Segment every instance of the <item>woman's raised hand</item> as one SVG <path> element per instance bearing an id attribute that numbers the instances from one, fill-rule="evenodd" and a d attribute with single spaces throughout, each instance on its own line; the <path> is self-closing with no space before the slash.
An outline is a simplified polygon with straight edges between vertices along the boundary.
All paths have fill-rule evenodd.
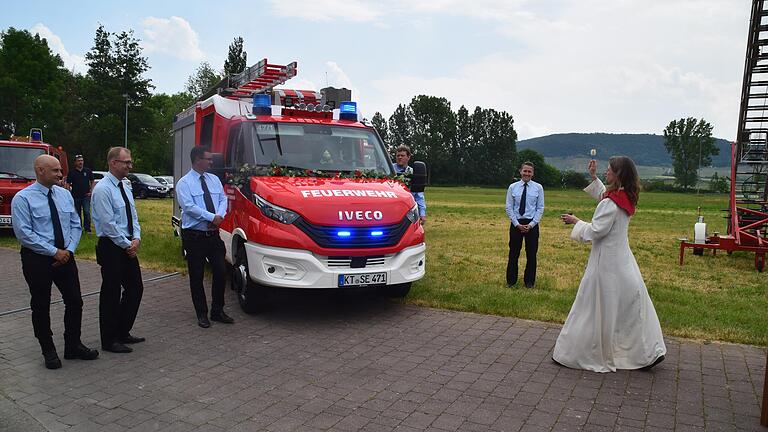
<path id="1" fill-rule="evenodd" d="M 593 159 L 589 161 L 588 167 L 588 171 L 592 180 L 594 181 L 597 177 L 596 173 L 597 171 L 597 161 Z"/>

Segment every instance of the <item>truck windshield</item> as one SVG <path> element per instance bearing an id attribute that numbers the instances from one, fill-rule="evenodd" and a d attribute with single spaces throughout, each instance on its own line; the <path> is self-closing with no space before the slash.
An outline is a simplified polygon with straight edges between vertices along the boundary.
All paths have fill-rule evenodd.
<path id="1" fill-rule="evenodd" d="M 36 148 L 31 148 L 8 146 L 0 146 L 0 178 L 15 178 L 22 177 L 31 179 L 35 179 L 34 160 L 36 157 L 45 153 L 44 149 Z"/>
<path id="2" fill-rule="evenodd" d="M 253 147 L 257 164 L 264 165 L 277 164 L 302 169 L 351 172 L 356 170 L 375 171 L 381 175 L 393 175 L 391 163 L 378 137 L 371 131 L 361 128 L 315 124 L 257 123 L 253 123 Z"/>

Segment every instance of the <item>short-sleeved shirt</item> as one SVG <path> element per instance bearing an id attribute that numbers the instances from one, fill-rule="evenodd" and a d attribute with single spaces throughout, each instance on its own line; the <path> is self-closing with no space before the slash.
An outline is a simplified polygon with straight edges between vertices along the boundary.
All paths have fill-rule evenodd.
<path id="1" fill-rule="evenodd" d="M 81 170 L 73 169 L 68 173 L 66 181 L 72 186 L 71 193 L 74 198 L 83 198 L 90 190 L 90 184 L 94 179 L 92 171 L 85 167 Z"/>

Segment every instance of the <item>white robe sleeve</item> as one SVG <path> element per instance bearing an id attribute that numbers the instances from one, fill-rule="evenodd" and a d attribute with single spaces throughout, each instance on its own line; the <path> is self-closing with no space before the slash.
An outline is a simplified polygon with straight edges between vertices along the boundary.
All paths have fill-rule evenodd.
<path id="1" fill-rule="evenodd" d="M 573 228 L 570 236 L 574 241 L 586 243 L 603 237 L 607 235 L 611 229 L 618 211 L 621 211 L 616 204 L 610 199 L 604 199 L 598 205 L 593 216 L 592 222 L 588 223 L 583 221 L 578 221 Z"/>
<path id="2" fill-rule="evenodd" d="M 585 192 L 596 200 L 598 201 L 602 199 L 602 195 L 606 190 L 606 188 L 600 179 L 598 177 L 593 181 L 585 188 L 582 190 Z"/>

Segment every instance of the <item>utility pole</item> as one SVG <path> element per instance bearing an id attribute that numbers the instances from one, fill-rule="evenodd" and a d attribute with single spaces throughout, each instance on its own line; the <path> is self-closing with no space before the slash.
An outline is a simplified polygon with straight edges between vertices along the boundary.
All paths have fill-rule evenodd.
<path id="1" fill-rule="evenodd" d="M 130 96 L 127 93 L 122 95 L 125 99 L 125 129 L 124 142 L 124 146 L 127 150 L 128 146 L 127 145 L 128 123 L 128 96 Z"/>

